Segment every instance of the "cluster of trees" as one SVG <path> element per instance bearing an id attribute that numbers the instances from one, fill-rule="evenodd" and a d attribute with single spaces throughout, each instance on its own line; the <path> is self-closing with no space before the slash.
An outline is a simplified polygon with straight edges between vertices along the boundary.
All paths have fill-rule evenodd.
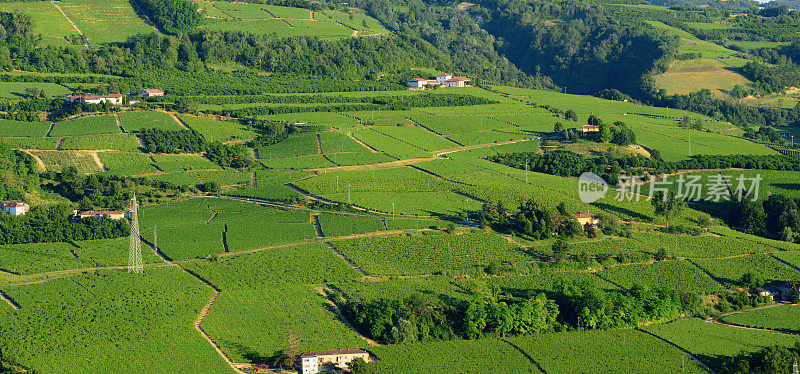
<path id="1" fill-rule="evenodd" d="M 202 153 L 205 149 L 206 144 L 201 134 L 193 130 L 163 130 L 155 128 L 141 130 L 141 138 L 147 152 L 152 153 Z"/>
<path id="2" fill-rule="evenodd" d="M 93 174 L 89 175 L 83 175 L 73 166 L 65 166 L 61 173 L 46 173 L 42 175 L 46 182 L 45 187 L 78 204 L 79 210 L 92 210 L 96 209 L 111 210 L 125 210 L 131 195 L 131 190 L 138 184 L 133 180 L 114 176 Z"/>
<path id="3" fill-rule="evenodd" d="M 500 288 L 494 287 L 486 294 L 475 293 L 471 300 L 466 301 L 443 297 L 416 295 L 403 300 L 381 299 L 370 301 L 351 300 L 345 301 L 335 296 L 346 317 L 365 335 L 384 344 L 395 344 L 419 341 L 462 339 L 476 339 L 489 336 L 522 335 L 575 328 L 592 329 L 605 329 L 634 326 L 644 322 L 669 320 L 701 303 L 697 295 L 685 294 L 672 290 L 635 286 L 626 291 L 605 291 L 589 283 L 564 282 L 556 286 L 555 299 L 550 299 L 545 295 L 532 290 L 526 290 L 527 295 L 517 297 L 500 293 Z"/>
<path id="4" fill-rule="evenodd" d="M 27 190 L 38 189 L 40 179 L 36 162 L 32 156 L 22 151 L 14 150 L 7 144 L 0 144 L 0 176 L 3 182 L 0 186 L 0 200 L 22 200 L 23 196 L 23 192 Z"/>
<path id="5" fill-rule="evenodd" d="M 559 205 L 556 212 L 532 198 L 518 206 L 516 214 L 511 215 L 502 202 L 488 201 L 484 203 L 478 217 L 479 227 L 491 227 L 497 231 L 508 232 L 515 232 L 520 235 L 524 235 L 538 240 L 549 238 L 555 233 L 563 237 L 572 237 L 581 235 L 584 231 L 580 224 L 568 213 L 564 204 Z"/>
<path id="6" fill-rule="evenodd" d="M 745 133 L 744 136 L 751 139 L 761 140 L 762 141 L 776 143 L 785 143 L 786 139 L 777 132 L 774 128 L 770 127 L 760 127 L 757 131 L 750 128 L 745 129 Z"/>
<path id="7" fill-rule="evenodd" d="M 277 114 L 304 112 L 331 112 L 354 111 L 387 110 L 405 110 L 416 107 L 432 107 L 480 105 L 497 103 L 496 101 L 469 95 L 453 94 L 423 94 L 408 96 L 384 96 L 361 98 L 348 98 L 341 102 L 331 101 L 332 97 L 318 96 L 321 103 L 334 103 L 329 105 L 289 106 L 266 106 L 260 105 L 238 109 L 223 109 L 206 111 L 226 116 L 248 117 Z M 310 97 L 303 102 L 313 103 L 314 97 Z"/>
<path id="8" fill-rule="evenodd" d="M 631 145 L 636 143 L 636 137 L 634 132 L 624 123 L 620 121 L 616 121 L 611 125 L 606 124 L 602 120 L 592 114 L 588 119 L 587 124 L 593 126 L 598 126 L 599 130 L 594 136 L 597 142 L 607 143 L 611 143 L 623 146 Z"/>
<path id="9" fill-rule="evenodd" d="M 664 70 L 671 59 L 677 44 L 676 38 L 661 33 L 644 24 L 616 18 L 606 13 L 606 7 L 575 2 L 526 1 L 514 0 L 486 0 L 469 9 L 471 14 L 484 20 L 483 27 L 496 38 L 502 38 L 503 42 L 499 50 L 521 69 L 530 74 L 541 74 L 551 78 L 554 84 L 564 88 L 571 93 L 592 94 L 602 90 L 614 88 L 630 94 L 643 94 L 641 79 L 655 69 Z"/>
<path id="10" fill-rule="evenodd" d="M 202 135 L 193 130 L 164 130 L 153 128 L 142 130 L 142 138 L 147 152 L 154 153 L 204 153 L 205 157 L 223 167 L 242 168 L 249 168 L 255 163 L 249 150 L 242 144 L 230 145 L 224 144 L 220 141 L 206 142 Z"/>
<path id="11" fill-rule="evenodd" d="M 508 334 L 528 334 L 553 330 L 559 308 L 542 293 L 531 298 L 509 299 L 502 300 L 497 296 L 474 295 L 474 299 L 466 302 L 452 299 L 437 299 L 420 295 L 415 295 L 404 300 L 380 299 L 372 301 L 348 301 L 343 304 L 342 310 L 351 322 L 361 331 L 371 338 L 385 344 L 395 344 L 418 341 L 449 340 L 458 338 L 474 339 L 486 336 L 504 336 Z"/>
<path id="12" fill-rule="evenodd" d="M 13 216 L 6 214 L 0 214 L 0 244 L 10 244 L 60 242 L 122 237 L 129 234 L 129 227 L 124 220 L 113 220 L 105 218 L 90 218 L 71 223 L 72 209 L 66 205 L 32 207 L 27 214 L 19 216 Z"/>
<path id="13" fill-rule="evenodd" d="M 796 357 L 800 356 L 800 343 L 795 343 L 794 347 L 774 346 L 765 347 L 753 352 L 743 352 L 735 356 L 722 358 L 720 365 L 722 372 L 732 374 L 757 374 L 788 373 L 795 363 Z"/>
<path id="14" fill-rule="evenodd" d="M 487 158 L 491 161 L 520 169 L 525 169 L 527 164 L 528 170 L 559 176 L 578 176 L 584 172 L 592 172 L 600 176 L 610 184 L 616 184 L 621 173 L 632 175 L 658 174 L 690 169 L 721 169 L 732 168 L 795 171 L 800 171 L 800 156 L 796 155 L 698 155 L 676 162 L 667 162 L 655 157 L 647 158 L 640 155 L 632 156 L 616 157 L 609 155 L 603 155 L 595 157 L 588 157 L 569 151 L 558 150 L 542 154 L 527 152 L 494 155 Z"/>
<path id="15" fill-rule="evenodd" d="M 137 10 L 141 12 L 163 32 L 169 34 L 176 34 L 191 30 L 200 24 L 203 16 L 198 12 L 198 7 L 197 3 L 187 0 L 133 0 L 131 2 Z"/>
<path id="16" fill-rule="evenodd" d="M 800 242 L 800 199 L 794 198 L 779 194 L 772 194 L 766 200 L 758 201 L 744 200 L 740 202 L 731 202 L 727 217 L 734 227 L 744 232 L 790 242 Z"/>
<path id="17" fill-rule="evenodd" d="M 247 119 L 242 122 L 257 131 L 258 135 L 250 145 L 255 148 L 276 144 L 284 140 L 294 131 L 294 127 L 290 126 L 283 122 L 252 119 Z"/>

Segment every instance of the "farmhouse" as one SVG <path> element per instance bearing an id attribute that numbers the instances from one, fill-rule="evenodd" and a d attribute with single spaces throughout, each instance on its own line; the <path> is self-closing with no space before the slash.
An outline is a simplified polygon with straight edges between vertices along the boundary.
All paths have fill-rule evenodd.
<path id="1" fill-rule="evenodd" d="M 452 77 L 448 79 L 443 83 L 444 88 L 445 87 L 465 87 L 466 83 L 467 82 L 471 81 L 471 79 L 464 77 Z"/>
<path id="2" fill-rule="evenodd" d="M 164 96 L 164 92 L 162 90 L 156 89 L 142 89 L 138 94 L 139 96 L 144 97 L 149 97 Z"/>
<path id="3" fill-rule="evenodd" d="M 774 280 L 761 287 L 756 290 L 761 296 L 761 292 L 772 299 L 777 299 L 790 301 L 794 302 L 800 294 L 800 282 L 796 281 L 788 281 Z"/>
<path id="4" fill-rule="evenodd" d="M 15 216 L 19 215 L 23 215 L 27 213 L 30 208 L 28 204 L 22 201 L 18 200 L 12 200 L 10 201 L 0 201 L 3 206 L 4 210 L 8 213 Z"/>
<path id="5" fill-rule="evenodd" d="M 576 219 L 583 228 L 588 224 L 596 227 L 599 223 L 600 215 L 593 215 L 589 213 L 585 212 L 579 212 L 574 214 Z"/>
<path id="6" fill-rule="evenodd" d="M 428 80 L 420 78 L 411 78 L 407 83 L 409 87 L 414 88 L 423 88 L 427 85 L 428 81 Z"/>
<path id="7" fill-rule="evenodd" d="M 122 105 L 122 99 L 123 95 L 119 94 L 110 94 L 108 95 L 84 95 L 78 96 L 70 95 L 65 97 L 64 100 L 69 103 L 78 103 L 95 104 L 99 104 L 104 102 L 108 102 L 115 105 Z"/>
<path id="8" fill-rule="evenodd" d="M 441 84 L 445 84 L 445 83 L 447 80 L 452 78 L 452 75 L 448 74 L 441 74 L 437 76 L 436 75 L 436 80 Z"/>
<path id="9" fill-rule="evenodd" d="M 110 219 L 119 220 L 124 218 L 125 214 L 119 211 L 98 211 L 91 210 L 80 213 L 79 217 L 82 219 L 92 217 L 105 217 Z"/>
<path id="10" fill-rule="evenodd" d="M 360 349 L 345 349 L 343 350 L 315 351 L 303 353 L 301 356 L 302 374 L 313 374 L 325 371 L 331 371 L 335 368 L 347 370 L 349 362 L 356 358 L 361 358 L 368 362 L 369 358 L 369 353 Z"/>
<path id="11" fill-rule="evenodd" d="M 588 125 L 588 124 L 578 128 L 578 131 L 582 133 L 588 133 L 599 132 L 599 126 L 592 125 Z"/>

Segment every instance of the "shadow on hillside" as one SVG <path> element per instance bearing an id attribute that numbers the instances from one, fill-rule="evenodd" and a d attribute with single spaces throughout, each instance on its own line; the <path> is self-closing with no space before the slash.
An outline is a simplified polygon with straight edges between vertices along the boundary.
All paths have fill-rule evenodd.
<path id="1" fill-rule="evenodd" d="M 601 209 L 613 212 L 619 214 L 629 216 L 635 219 L 643 221 L 649 222 L 652 218 L 637 212 L 633 211 L 629 209 L 611 205 L 606 203 L 595 202 L 591 204 L 591 205 Z"/>

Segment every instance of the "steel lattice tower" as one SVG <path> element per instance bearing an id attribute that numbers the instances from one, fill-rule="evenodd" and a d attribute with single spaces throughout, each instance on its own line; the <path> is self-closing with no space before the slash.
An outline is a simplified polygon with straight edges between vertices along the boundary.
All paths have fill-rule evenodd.
<path id="1" fill-rule="evenodd" d="M 131 200 L 130 221 L 131 228 L 130 231 L 130 248 L 128 262 L 128 272 L 143 273 L 141 246 L 138 221 L 138 205 L 135 194 Z"/>

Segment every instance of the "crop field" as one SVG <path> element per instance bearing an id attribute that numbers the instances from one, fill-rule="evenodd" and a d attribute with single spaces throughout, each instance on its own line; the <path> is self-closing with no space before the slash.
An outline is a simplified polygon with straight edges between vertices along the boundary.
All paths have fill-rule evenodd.
<path id="1" fill-rule="evenodd" d="M 240 251 L 296 242 L 315 237 L 314 229 L 310 222 L 308 213 L 303 211 L 286 211 L 223 199 L 204 199 L 200 198 L 143 208 L 140 213 L 141 227 L 158 227 L 158 246 L 169 258 L 182 259 L 224 253 L 223 233 L 227 225 L 227 246 L 231 252 Z M 143 237 L 152 241 L 152 230 L 143 229 Z"/>
<path id="2" fill-rule="evenodd" d="M 75 29 L 57 8 L 54 4 L 48 1 L 34 1 L 32 2 L 8 2 L 0 3 L 0 11 L 7 12 L 13 12 L 17 11 L 29 15 L 33 22 L 33 34 L 41 34 L 43 37 L 42 44 L 57 47 L 65 47 L 70 45 L 66 38 L 71 35 L 76 35 L 79 33 Z"/>
<path id="3" fill-rule="evenodd" d="M 84 117 L 73 120 L 59 122 L 55 123 L 49 136 L 69 136 L 80 135 L 97 134 L 120 133 L 119 128 L 113 115 L 104 115 L 100 116 L 92 116 Z"/>
<path id="4" fill-rule="evenodd" d="M 95 45 L 99 43 L 125 41 L 128 37 L 138 34 L 156 32 L 155 28 L 149 26 L 137 15 L 128 1 L 122 0 L 65 0 L 59 2 L 62 9 L 84 34 L 91 44 Z"/>
<path id="5" fill-rule="evenodd" d="M 335 132 L 330 131 L 326 132 L 322 132 L 318 134 L 320 138 L 321 146 L 323 154 L 327 154 L 347 152 L 359 152 L 364 153 L 372 151 L 363 146 L 345 134 L 340 132 Z"/>
<path id="6" fill-rule="evenodd" d="M 356 132 L 353 136 L 359 140 L 372 147 L 389 155 L 398 159 L 402 159 L 424 157 L 430 157 L 430 153 L 426 152 L 423 148 L 412 143 L 405 142 L 389 136 L 377 131 L 376 129 L 369 128 Z"/>
<path id="7" fill-rule="evenodd" d="M 355 153 L 337 153 L 325 155 L 329 160 L 339 165 L 362 165 L 382 163 L 395 161 L 396 159 L 384 153 L 360 152 Z"/>
<path id="8" fill-rule="evenodd" d="M 258 148 L 257 153 L 260 160 L 282 159 L 287 158 L 308 155 L 320 154 L 317 142 L 316 134 L 312 133 L 299 133 L 301 134 L 291 135 L 286 139 L 276 144 Z"/>
<path id="9" fill-rule="evenodd" d="M 136 152 L 140 149 L 140 144 L 135 135 L 126 133 L 127 134 L 98 134 L 73 136 L 65 137 L 61 149 L 66 150 L 113 150 L 127 152 Z M 50 139 L 58 140 L 58 138 L 45 138 Z"/>
<path id="10" fill-rule="evenodd" d="M 432 133 L 419 127 L 401 126 L 385 126 L 372 128 L 375 131 L 407 143 L 413 144 L 421 148 L 426 151 L 432 151 L 453 148 L 457 147 L 458 145 L 442 137 Z"/>
<path id="11" fill-rule="evenodd" d="M 610 268 L 599 273 L 602 277 L 623 287 L 629 288 L 636 284 L 647 285 L 653 287 L 664 287 L 669 289 L 707 293 L 723 291 L 723 287 L 698 268 L 687 261 L 670 260 L 646 264 L 623 265 Z"/>
<path id="12" fill-rule="evenodd" d="M 800 332 L 800 322 L 797 318 L 800 313 L 800 305 L 784 305 L 776 307 L 768 308 L 750 311 L 731 315 L 723 318 L 725 322 L 744 326 Z"/>
<path id="13" fill-rule="evenodd" d="M 635 233 L 634 240 L 651 248 L 655 251 L 662 248 L 672 255 L 680 257 L 693 257 L 716 258 L 749 253 L 749 254 L 775 251 L 777 249 L 770 246 L 749 241 L 733 237 L 708 235 L 703 235 L 699 236 L 668 234 L 654 231 L 641 231 Z"/>
<path id="14" fill-rule="evenodd" d="M 453 278 L 443 275 L 432 275 L 424 277 L 394 277 L 386 279 L 364 278 L 336 283 L 336 287 L 341 290 L 348 299 L 362 300 L 389 299 L 403 299 L 416 295 L 425 295 L 429 297 L 437 297 L 441 295 L 461 299 L 467 299 L 471 296 L 462 290 L 454 284 Z"/>
<path id="15" fill-rule="evenodd" d="M 30 88 L 43 91 L 47 97 L 60 97 L 71 94 L 71 90 L 66 87 L 56 83 L 38 82 L 0 82 L 0 97 L 9 99 L 16 98 L 20 98 L 28 95 L 26 90 Z M 2 11 L 2 5 L 8 4 L 3 2 L 0 6 L 0 11 Z M 42 2 L 34 4 L 47 4 Z"/>
<path id="16" fill-rule="evenodd" d="M 373 232 L 387 230 L 383 220 L 376 217 L 367 217 L 346 215 L 334 214 L 322 214 L 318 216 L 324 236 L 333 237 Z"/>
<path id="17" fill-rule="evenodd" d="M 321 13 L 323 16 L 319 16 L 319 13 L 315 13 L 315 19 L 323 20 L 326 17 L 331 20 L 342 24 L 349 28 L 361 31 L 365 34 L 388 34 L 390 33 L 379 21 L 360 12 L 359 10 L 350 8 L 345 11 L 328 10 Z"/>
<path id="18" fill-rule="evenodd" d="M 765 238 L 741 232 L 722 226 L 711 226 L 710 231 L 716 234 L 743 239 L 749 242 L 754 242 L 759 244 L 757 245 L 763 245 L 773 247 L 776 249 L 787 251 L 800 251 L 800 244 L 791 243 L 778 240 Z M 789 254 L 792 252 L 781 252 L 779 253 L 775 253 L 775 255 Z"/>
<path id="19" fill-rule="evenodd" d="M 149 111 L 127 111 L 119 114 L 121 124 L 127 132 L 137 132 L 147 128 L 155 128 L 163 130 L 183 130 L 184 128 L 177 123 L 169 114 L 161 112 Z"/>
<path id="20" fill-rule="evenodd" d="M 724 259 L 697 259 L 693 261 L 706 270 L 722 283 L 738 287 L 740 278 L 746 273 L 751 272 L 760 276 L 768 280 L 800 280 L 800 272 L 774 259 L 767 255 L 753 255 L 748 256 Z"/>
<path id="21" fill-rule="evenodd" d="M 297 36 L 314 36 L 322 38 L 344 38 L 352 36 L 353 31 L 347 27 L 331 22 L 300 20 L 276 19 L 263 19 L 259 20 L 209 20 L 204 27 L 214 30 L 223 31 L 233 31 L 246 32 L 261 35 L 272 35 L 279 38 Z"/>
<path id="22" fill-rule="evenodd" d="M 149 373 L 183 372 L 225 373 L 231 370 L 192 326 L 204 305 L 212 295 L 212 290 L 187 274 L 174 267 L 147 268 L 143 275 L 131 275 L 122 270 L 85 274 L 28 286 L 3 287 L 3 291 L 21 305 L 23 309 L 0 308 L 0 346 L 3 351 L 3 358 L 45 372 L 73 373 L 94 372 L 126 372 Z M 135 328 L 127 328 L 135 320 Z"/>
<path id="23" fill-rule="evenodd" d="M 208 170 L 210 169 L 217 170 L 221 168 L 216 164 L 206 158 L 199 155 L 177 155 L 155 154 L 151 156 L 157 168 L 165 172 L 176 171 L 199 170 Z"/>
<path id="24" fill-rule="evenodd" d="M 598 289 L 609 290 L 615 290 L 619 288 L 613 284 L 591 273 L 579 272 L 557 271 L 559 270 L 549 271 L 544 270 L 540 273 L 531 275 L 521 275 L 507 276 L 497 282 L 503 290 L 517 296 L 524 296 L 531 290 L 542 292 L 554 292 L 560 285 L 573 283 L 582 284 L 590 284 Z"/>
<path id="25" fill-rule="evenodd" d="M 244 139 L 251 139 L 256 137 L 256 132 L 251 128 L 242 124 L 237 121 L 223 121 L 207 118 L 181 114 L 177 117 L 184 122 L 187 126 L 203 135 L 204 138 L 209 141 L 226 141 Z"/>
<path id="26" fill-rule="evenodd" d="M 109 173 L 116 175 L 135 175 L 155 172 L 158 170 L 153 166 L 153 162 L 149 155 L 141 153 L 123 152 L 100 152 L 98 155 Z"/>
<path id="27" fill-rule="evenodd" d="M 50 128 L 51 124 L 48 122 L 25 122 L 10 120 L 0 119 L 0 136 L 7 137 L 42 137 L 46 135 Z"/>
<path id="28" fill-rule="evenodd" d="M 507 339 L 532 357 L 547 373 L 584 373 L 595 372 L 618 373 L 622 372 L 653 373 L 683 372 L 694 373 L 706 373 L 701 365 L 687 357 L 685 353 L 667 343 L 640 331 L 629 329 L 617 329 L 619 330 L 565 332 L 532 336 L 512 337 Z"/>
<path id="29" fill-rule="evenodd" d="M 343 128 L 347 128 L 359 125 L 359 121 L 355 119 L 340 113 L 316 112 L 303 112 L 299 113 L 290 113 L 262 116 L 258 117 L 261 119 L 279 121 L 283 121 L 295 124 L 313 125 Z"/>
<path id="30" fill-rule="evenodd" d="M 212 181 L 216 182 L 221 186 L 228 186 L 249 183 L 252 178 L 252 173 L 248 172 L 242 172 L 232 169 L 227 170 L 197 170 L 173 172 L 153 174 L 147 176 L 148 179 L 163 181 L 172 183 L 181 186 L 193 186 Z"/>
<path id="31" fill-rule="evenodd" d="M 310 155 L 308 156 L 303 156 L 291 158 L 283 158 L 269 159 L 261 158 L 259 161 L 265 166 L 272 169 L 308 169 L 328 167 L 337 166 L 328 160 L 322 155 Z"/>
<path id="32" fill-rule="evenodd" d="M 223 291 L 203 325 L 208 332 L 236 362 L 245 362 L 271 356 L 278 350 L 285 348 L 291 332 L 295 333 L 300 339 L 300 348 L 304 351 L 309 350 L 355 348 L 365 345 L 364 341 L 342 323 L 333 311 L 327 307 L 325 299 L 317 290 L 318 286 L 331 281 L 345 281 L 356 278 L 358 274 L 324 245 L 314 244 L 302 246 L 281 248 L 247 255 L 221 258 L 212 262 L 202 261 L 186 265 Z"/>
<path id="33" fill-rule="evenodd" d="M 771 194 L 778 194 L 796 197 L 800 197 L 800 182 L 798 182 L 797 172 L 769 170 L 723 170 L 719 171 L 694 171 L 683 175 L 684 187 L 691 179 L 700 178 L 695 184 L 704 184 L 716 179 L 721 173 L 734 192 L 740 186 L 740 182 L 739 178 L 746 178 L 741 180 L 743 186 L 745 191 L 751 186 L 753 178 L 760 176 L 758 195 L 759 200 L 765 199 Z M 680 176 L 672 176 L 667 178 L 668 185 L 659 185 L 659 187 L 667 187 L 671 190 L 677 192 Z M 651 187 L 649 184 L 641 189 L 644 191 L 650 191 Z M 700 197 L 708 200 L 707 189 L 704 189 L 707 194 Z"/>
<path id="34" fill-rule="evenodd" d="M 371 275 L 382 275 L 391 276 L 433 274 L 447 270 L 457 270 L 479 265 L 484 266 L 495 260 L 502 261 L 522 260 L 526 254 L 503 238 L 493 234 L 481 233 L 446 234 L 434 232 L 425 232 L 416 234 L 403 234 L 334 242 L 334 245 L 346 256 Z"/>
<path id="35" fill-rule="evenodd" d="M 79 173 L 86 173 L 103 172 L 101 168 L 96 162 L 91 152 L 82 151 L 31 151 L 31 153 L 41 159 L 45 165 L 46 171 L 54 171 L 61 172 L 65 166 L 75 166 Z"/>
<path id="36" fill-rule="evenodd" d="M 717 60 L 709 60 L 708 66 L 692 68 L 676 69 L 672 68 L 666 72 L 658 75 L 654 77 L 656 82 L 657 87 L 662 88 L 667 90 L 668 94 L 686 94 L 697 91 L 704 88 L 710 89 L 715 96 L 722 97 L 737 85 L 746 86 L 753 83 L 751 81 L 737 72 L 735 68 L 728 65 Z"/>
<path id="37" fill-rule="evenodd" d="M 687 350 L 704 362 L 717 369 L 720 357 L 736 355 L 742 352 L 752 352 L 768 346 L 780 345 L 788 347 L 793 345 L 800 340 L 798 337 L 777 333 L 742 329 L 709 323 L 697 318 L 682 319 L 669 323 L 649 326 L 644 329 Z"/>
<path id="38" fill-rule="evenodd" d="M 285 200 L 301 196 L 282 184 L 295 181 L 308 175 L 307 173 L 299 171 L 280 171 L 264 170 L 256 172 L 256 179 L 255 186 L 232 192 L 230 194 L 237 196 L 267 199 L 272 200 Z"/>
<path id="39" fill-rule="evenodd" d="M 781 252 L 773 254 L 778 258 L 796 267 L 800 268 L 800 252 L 796 251 L 791 252 Z"/>
<path id="40" fill-rule="evenodd" d="M 55 150 L 60 140 L 61 139 L 50 137 L 6 137 L 0 136 L 0 143 L 7 144 L 13 148 L 18 149 Z"/>
<path id="41" fill-rule="evenodd" d="M 40 243 L 0 245 L 0 268 L 4 271 L 23 275 L 71 269 L 126 265 L 129 241 L 127 237 L 115 239 L 104 239 L 81 241 L 75 242 L 76 246 L 66 243 Z M 152 252 L 144 250 L 143 255 L 143 262 L 148 263 L 157 262 L 157 258 Z"/>
<path id="42" fill-rule="evenodd" d="M 539 372 L 534 364 L 508 343 L 494 339 L 481 339 L 477 340 L 461 340 L 391 345 L 369 348 L 380 360 L 367 366 L 368 373 L 393 374 L 407 374 L 426 372 L 493 373 L 502 374 L 535 373 Z"/>

